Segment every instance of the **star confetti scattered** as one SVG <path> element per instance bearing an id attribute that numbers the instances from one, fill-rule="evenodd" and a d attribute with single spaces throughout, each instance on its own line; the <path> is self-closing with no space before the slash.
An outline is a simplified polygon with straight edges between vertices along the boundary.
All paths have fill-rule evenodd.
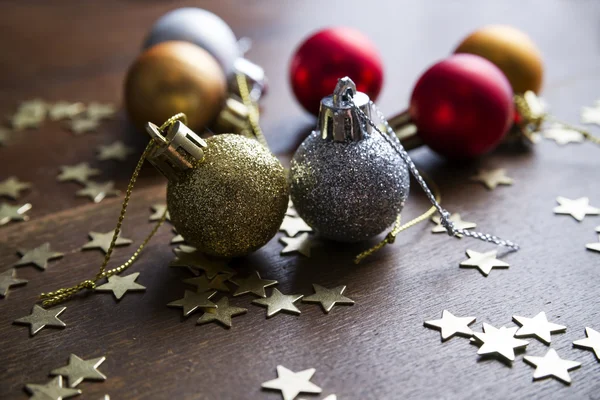
<path id="1" fill-rule="evenodd" d="M 465 221 L 463 221 L 460 214 L 455 213 L 450 216 L 449 220 L 454 223 L 455 228 L 460 229 L 471 229 L 477 227 L 476 223 Z M 435 215 L 430 219 L 437 225 L 432 229 L 431 233 L 447 233 L 447 231 L 444 227 L 441 222 L 441 218 L 439 215 Z M 460 234 L 456 237 L 463 237 Z"/>
<path id="2" fill-rule="evenodd" d="M 573 200 L 560 196 L 555 199 L 559 204 L 559 206 L 556 206 L 553 210 L 555 214 L 567 215 L 571 215 L 575 219 L 580 222 L 584 219 L 586 215 L 596 215 L 600 214 L 600 209 L 593 207 L 589 205 L 589 198 L 583 197 Z"/>
<path id="3" fill-rule="evenodd" d="M 284 218 L 279 230 L 285 232 L 288 236 L 292 237 L 296 236 L 300 232 L 312 232 L 312 228 L 305 223 L 301 218 L 295 217 L 291 217 L 286 215 Z"/>
<path id="4" fill-rule="evenodd" d="M 172 238 L 170 243 L 173 244 L 178 244 L 185 243 L 185 239 L 182 235 L 178 234 L 175 228 L 173 228 L 173 232 L 177 235 Z"/>
<path id="5" fill-rule="evenodd" d="M 212 322 L 217 322 L 228 328 L 232 328 L 232 317 L 233 317 L 247 313 L 247 309 L 238 307 L 230 306 L 229 303 L 229 299 L 226 297 L 222 297 L 216 304 L 217 308 L 206 309 L 204 314 L 196 321 L 198 325 L 204 324 Z"/>
<path id="6" fill-rule="evenodd" d="M 219 275 L 215 276 L 211 281 L 205 275 L 201 275 L 201 276 L 190 278 L 183 280 L 184 283 L 196 286 L 196 291 L 200 293 L 209 291 L 214 290 L 225 292 L 229 292 L 230 290 L 226 283 L 229 277 L 228 275 Z"/>
<path id="7" fill-rule="evenodd" d="M 459 335 L 467 337 L 471 337 L 474 333 L 468 326 L 476 321 L 476 317 L 457 317 L 448 311 L 447 310 L 443 310 L 441 319 L 426 321 L 425 320 L 424 325 L 429 328 L 439 329 L 440 331 L 442 342 L 456 335 Z"/>
<path id="8" fill-rule="evenodd" d="M 103 145 L 99 146 L 98 150 L 99 152 L 98 156 L 98 160 L 112 160 L 125 161 L 128 155 L 133 153 L 135 151 L 130 147 L 126 146 L 122 141 L 116 141 L 109 145 Z"/>
<path id="9" fill-rule="evenodd" d="M 288 203 L 288 207 L 286 212 L 285 215 L 293 217 L 298 217 L 298 215 L 297 211 L 296 211 L 291 199 L 290 199 Z"/>
<path id="10" fill-rule="evenodd" d="M 600 252 L 600 237 L 599 235 L 599 240 L 598 242 L 590 243 L 586 244 L 586 248 L 589 250 L 593 251 Z"/>
<path id="11" fill-rule="evenodd" d="M 38 128 L 45 119 L 47 112 L 47 104 L 43 101 L 39 99 L 22 102 L 16 113 L 10 118 L 12 127 L 13 129 L 18 131 L 31 128 Z"/>
<path id="12" fill-rule="evenodd" d="M 63 400 L 78 395 L 82 393 L 80 389 L 64 388 L 63 385 L 63 381 L 62 376 L 57 376 L 44 385 L 36 384 L 28 384 L 24 387 L 31 395 L 30 400 Z"/>
<path id="13" fill-rule="evenodd" d="M 569 370 L 575 369 L 580 367 L 581 363 L 560 358 L 560 357 L 554 349 L 549 349 L 545 356 L 541 357 L 533 356 L 524 356 L 524 361 L 536 367 L 533 377 L 534 380 L 553 377 L 561 381 L 566 384 L 570 384 L 571 380 Z"/>
<path id="14" fill-rule="evenodd" d="M 82 250 L 94 249 L 98 249 L 102 250 L 106 255 L 114 234 L 114 230 L 105 233 L 101 233 L 92 231 L 88 233 L 91 240 L 82 247 Z M 115 247 L 128 245 L 134 242 L 130 239 L 126 238 L 121 238 L 120 234 L 115 243 Z"/>
<path id="15" fill-rule="evenodd" d="M 520 339 L 516 339 L 514 335 L 518 328 L 510 328 L 502 327 L 498 329 L 486 323 L 483 323 L 483 333 L 475 332 L 474 337 L 482 344 L 477 354 L 482 355 L 498 355 L 510 361 L 514 361 L 515 358 L 514 349 L 522 348 L 528 345 L 530 342 Z"/>
<path id="16" fill-rule="evenodd" d="M 261 306 L 267 307 L 267 319 L 283 311 L 294 314 L 301 314 L 300 310 L 293 304 L 304 296 L 302 295 L 285 295 L 281 293 L 278 289 L 274 288 L 273 289 L 271 296 L 266 298 L 256 299 L 251 302 Z"/>
<path id="17" fill-rule="evenodd" d="M 35 248 L 30 250 L 24 249 L 19 249 L 18 252 L 22 256 L 20 260 L 12 266 L 16 267 L 29 265 L 33 265 L 42 270 L 46 269 L 48 265 L 48 261 L 56 259 L 62 258 L 64 254 L 59 252 L 55 252 L 51 250 L 50 244 L 47 242 Z"/>
<path id="18" fill-rule="evenodd" d="M 86 115 L 90 118 L 98 120 L 106 119 L 110 119 L 114 116 L 116 112 L 116 108 L 114 104 L 107 103 L 103 104 L 101 103 L 93 102 L 88 105 L 86 112 Z"/>
<path id="19" fill-rule="evenodd" d="M 197 270 L 203 270 L 209 279 L 213 279 L 218 274 L 224 274 L 232 276 L 237 272 L 234 269 L 230 268 L 224 260 L 218 259 L 209 259 L 201 253 L 193 248 L 190 248 L 190 252 L 183 250 L 189 248 L 189 246 L 184 247 L 180 245 L 180 248 L 174 250 L 176 257 L 169 265 L 171 267 L 188 267 Z"/>
<path id="20" fill-rule="evenodd" d="M 19 181 L 19 179 L 13 176 L 11 176 L 5 180 L 0 183 L 0 196 L 4 196 L 8 197 L 12 199 L 16 199 L 20 196 L 20 192 L 30 188 L 32 184 L 25 182 Z"/>
<path id="21" fill-rule="evenodd" d="M 483 184 L 488 190 L 493 190 L 499 185 L 512 185 L 514 180 L 506 175 L 506 171 L 503 167 L 498 169 L 479 169 L 477 175 L 471 177 L 470 180 L 474 182 L 478 182 Z"/>
<path id="22" fill-rule="evenodd" d="M 239 287 L 233 292 L 233 297 L 251 293 L 260 297 L 266 298 L 265 288 L 278 284 L 278 281 L 274 280 L 262 279 L 260 275 L 257 271 L 253 271 L 255 272 L 251 274 L 246 278 L 240 278 L 230 281 Z"/>
<path id="23" fill-rule="evenodd" d="M 50 105 L 48 111 L 48 115 L 51 120 L 56 121 L 66 119 L 71 119 L 84 112 L 86 108 L 84 104 L 79 102 L 72 103 L 64 101 L 60 101 Z"/>
<path id="24" fill-rule="evenodd" d="M 172 307 L 179 307 L 183 308 L 183 315 L 186 317 L 198 309 L 203 308 L 217 308 L 217 305 L 209 300 L 217 293 L 216 291 L 208 292 L 194 292 L 189 290 L 185 290 L 183 298 L 174 301 L 167 304 L 167 306 Z"/>
<path id="25" fill-rule="evenodd" d="M 40 306 L 35 304 L 30 315 L 16 319 L 13 323 L 20 324 L 30 325 L 30 334 L 33 336 L 46 327 L 64 328 L 67 325 L 58 318 L 58 317 L 67 307 L 62 307 L 50 309 L 45 309 Z"/>
<path id="26" fill-rule="evenodd" d="M 90 177 L 96 176 L 100 174 L 102 170 L 91 168 L 89 164 L 85 162 L 69 166 L 65 165 L 60 167 L 61 172 L 56 179 L 61 182 L 68 181 L 74 181 L 84 185 L 86 185 Z"/>
<path id="27" fill-rule="evenodd" d="M 99 120 L 95 119 L 87 118 L 83 118 L 79 117 L 72 120 L 68 123 L 69 128 L 74 134 L 79 135 L 86 133 L 98 131 L 97 130 L 99 127 Z"/>
<path id="28" fill-rule="evenodd" d="M 124 296 L 126 292 L 131 291 L 145 291 L 147 288 L 139 284 L 135 281 L 140 274 L 136 272 L 125 276 L 111 275 L 113 276 L 108 277 L 108 282 L 102 285 L 95 288 L 96 291 L 102 292 L 106 292 L 111 291 L 114 295 L 117 300 L 119 300 Z"/>
<path id="29" fill-rule="evenodd" d="M 260 386 L 264 389 L 268 389 L 281 391 L 284 400 L 293 400 L 301 393 L 321 394 L 322 389 L 311 382 L 310 381 L 316 371 L 314 368 L 308 369 L 298 372 L 294 372 L 281 365 L 277 365 L 277 372 L 278 378 L 265 382 Z"/>
<path id="30" fill-rule="evenodd" d="M 548 345 L 551 343 L 551 333 L 559 332 L 563 332 L 566 330 L 566 326 L 559 325 L 548 321 L 545 312 L 542 311 L 532 318 L 530 318 L 519 316 L 513 316 L 513 320 L 519 325 L 521 326 L 514 336 L 517 337 L 536 337 L 544 343 Z"/>
<path id="31" fill-rule="evenodd" d="M 6 203 L 0 203 L 0 226 L 4 225 L 12 221 L 26 221 L 30 219 L 25 213 L 31 209 L 32 205 L 28 203 L 22 205 L 18 205 L 14 206 Z"/>
<path id="32" fill-rule="evenodd" d="M 170 221 L 170 216 L 167 210 L 166 211 L 167 207 L 166 204 L 155 204 L 151 206 L 153 213 L 148 220 L 152 222 L 160 220 L 165 212 L 166 212 L 166 220 Z"/>
<path id="33" fill-rule="evenodd" d="M 282 237 L 278 240 L 286 245 L 281 251 L 280 254 L 283 255 L 297 252 L 309 258 L 311 254 L 311 248 L 313 245 L 308 233 L 303 233 L 295 237 Z"/>
<path id="34" fill-rule="evenodd" d="M 493 268 L 509 268 L 509 264 L 496 258 L 497 251 L 490 251 L 482 253 L 470 249 L 465 252 L 470 259 L 460 262 L 460 267 L 477 267 L 484 276 L 488 276 Z"/>
<path id="35" fill-rule="evenodd" d="M 89 380 L 102 381 L 106 380 L 106 376 L 96 369 L 104 362 L 106 358 L 102 357 L 86 360 L 83 359 L 74 354 L 70 354 L 68 365 L 63 367 L 58 368 L 51 371 L 49 375 L 57 375 L 66 377 L 71 388 L 78 386 L 83 380 Z"/>
<path id="36" fill-rule="evenodd" d="M 16 270 L 12 268 L 1 273 L 0 274 L 0 297 L 6 297 L 10 288 L 14 286 L 25 285 L 28 281 L 24 279 L 20 279 L 16 277 Z"/>
<path id="37" fill-rule="evenodd" d="M 600 125 L 600 101 L 596 101 L 594 107 L 583 107 L 581 113 L 581 119 L 582 123 L 589 124 L 596 124 Z"/>
<path id="38" fill-rule="evenodd" d="M 343 296 L 346 286 L 340 286 L 330 289 L 313 283 L 314 294 L 302 298 L 302 302 L 311 303 L 319 303 L 325 313 L 329 313 L 335 304 L 349 305 L 353 305 L 355 302 L 350 298 Z"/>
<path id="39" fill-rule="evenodd" d="M 114 189 L 114 182 L 112 181 L 102 182 L 100 183 L 92 181 L 85 182 L 86 187 L 76 192 L 76 196 L 83 197 L 88 197 L 95 203 L 101 202 L 104 198 L 109 197 L 117 196 L 120 194 L 120 190 Z"/>
<path id="40" fill-rule="evenodd" d="M 587 338 L 574 341 L 573 344 L 574 346 L 586 349 L 592 350 L 594 353 L 598 361 L 600 361 L 600 332 L 586 326 L 585 330 Z"/>
<path id="41" fill-rule="evenodd" d="M 560 124 L 555 124 L 550 127 L 544 130 L 543 135 L 546 139 L 550 139 L 555 141 L 559 145 L 565 145 L 571 143 L 580 143 L 584 141 L 584 135 L 577 130 Z"/>

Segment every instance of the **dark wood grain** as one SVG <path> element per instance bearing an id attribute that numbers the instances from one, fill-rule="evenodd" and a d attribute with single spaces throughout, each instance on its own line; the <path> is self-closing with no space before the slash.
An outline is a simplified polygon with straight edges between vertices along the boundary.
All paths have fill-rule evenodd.
<path id="1" fill-rule="evenodd" d="M 183 321 L 179 311 L 164 306 L 182 295 L 185 272 L 165 267 L 172 257 L 170 226 L 164 226 L 131 271 L 142 271 L 138 281 L 148 288 L 146 292 L 127 294 L 119 304 L 106 294 L 84 295 L 65 304 L 64 331 L 45 330 L 30 339 L 26 328 L 11 324 L 14 319 L 28 314 L 39 293 L 90 277 L 102 261 L 102 253 L 77 251 L 87 240 L 87 232 L 113 230 L 121 199 L 108 199 L 97 206 L 73 195 L 78 185 L 54 181 L 60 165 L 89 161 L 124 190 L 135 163 L 135 156 L 124 163 L 95 161 L 95 148 L 118 138 L 142 151 L 147 138 L 132 129 L 122 111 L 115 120 L 104 123 L 98 133 L 75 137 L 56 123 L 46 123 L 42 129 L 20 133 L 11 145 L 0 149 L 0 180 L 12 175 L 33 183 L 33 189 L 21 199 L 33 204 L 30 222 L 0 227 L 0 272 L 18 260 L 16 249 L 50 241 L 53 247 L 68 254 L 43 272 L 27 266 L 17 272 L 30 283 L 14 290 L 0 304 L 0 399 L 25 399 L 24 384 L 46 382 L 47 372 L 64 364 L 71 352 L 85 358 L 107 356 L 100 369 L 109 377 L 105 383 L 82 383 L 83 399 L 97 399 L 106 392 L 114 399 L 278 399 L 279 393 L 260 391 L 260 383 L 274 378 L 278 363 L 294 370 L 316 367 L 314 382 L 323 388 L 323 396 L 336 392 L 339 399 L 460 398 L 600 398 L 600 366 L 591 353 L 572 348 L 571 341 L 583 338 L 586 325 L 600 330 L 600 255 L 585 250 L 584 245 L 597 239 L 593 230 L 600 218 L 588 216 L 583 223 L 551 214 L 556 196 L 589 196 L 595 205 L 600 204 L 600 151 L 591 143 L 560 148 L 549 141 L 531 151 L 506 147 L 471 165 L 450 165 L 424 148 L 413 152 L 414 159 L 441 185 L 445 207 L 479 223 L 479 229 L 518 241 L 524 249 L 504 257 L 512 268 L 493 272 L 486 279 L 474 270 L 458 269 L 466 248 L 491 249 L 491 245 L 430 234 L 429 222 L 401 234 L 396 243 L 357 267 L 351 263 L 358 248 L 321 242 L 310 259 L 279 256 L 278 236 L 257 253 L 233 263 L 243 273 L 257 268 L 264 277 L 279 280 L 282 292 L 311 294 L 311 282 L 328 286 L 347 285 L 347 295 L 357 301 L 353 307 L 338 307 L 326 316 L 316 305 L 300 304 L 301 316 L 279 315 L 266 321 L 263 309 L 250 304 L 250 296 L 232 299 L 232 304 L 249 308 L 248 314 L 235 318 L 233 330 L 226 330 L 217 325 L 195 326 L 193 317 Z M 542 49 L 547 68 L 544 94 L 556 115 L 577 122 L 579 108 L 594 101 L 600 92 L 600 38 L 598 31 L 600 4 L 594 0 L 527 2 L 514 0 L 498 2 L 476 0 L 450 1 L 244 1 L 169 2 L 151 1 L 37 1 L 2 1 L 0 17 L 0 115 L 10 115 L 20 101 L 36 97 L 51 100 L 120 102 L 123 77 L 151 23 L 165 11 L 189 3 L 215 11 L 230 23 L 237 35 L 251 37 L 255 43 L 248 57 L 265 67 L 272 88 L 263 105 L 263 124 L 270 146 L 286 161 L 314 121 L 296 103 L 287 82 L 287 65 L 296 44 L 311 31 L 327 25 L 351 25 L 365 32 L 380 48 L 386 68 L 386 84 L 379 104 L 389 115 L 403 109 L 416 77 L 425 67 L 449 53 L 463 35 L 481 25 L 500 22 L 512 24 L 528 32 Z M 572 372 L 573 383 L 569 388 L 556 381 L 531 382 L 533 370 L 519 355 L 511 368 L 495 360 L 478 360 L 476 348 L 460 337 L 441 344 L 438 333 L 423 327 L 423 320 L 439 318 L 443 309 L 479 318 L 473 328 L 480 331 L 482 322 L 512 326 L 512 314 L 532 316 L 544 310 L 552 321 L 568 326 L 566 333 L 553 336 L 552 346 L 565 358 L 580 361 L 583 368 Z M 164 200 L 165 180 L 149 166 L 143 170 L 123 233 L 139 244 L 150 228 L 149 205 Z M 516 184 L 490 192 L 466 180 L 478 166 L 506 168 Z M 405 213 L 405 219 L 429 207 L 415 186 Z M 543 356 L 547 347 L 532 339 L 526 354 Z M 117 249 L 113 265 L 128 259 L 133 246 Z"/>

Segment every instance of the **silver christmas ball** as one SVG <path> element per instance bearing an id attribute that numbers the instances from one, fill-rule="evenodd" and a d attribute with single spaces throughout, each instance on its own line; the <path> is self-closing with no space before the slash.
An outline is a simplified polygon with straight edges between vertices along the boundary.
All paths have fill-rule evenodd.
<path id="1" fill-rule="evenodd" d="M 162 42 L 175 40 L 191 42 L 203 48 L 216 58 L 228 77 L 233 72 L 234 62 L 240 55 L 235 35 L 229 26 L 219 17 L 213 13 L 203 9 L 191 7 L 184 7 L 169 12 L 164 15 L 154 24 L 143 45 L 145 49 Z"/>

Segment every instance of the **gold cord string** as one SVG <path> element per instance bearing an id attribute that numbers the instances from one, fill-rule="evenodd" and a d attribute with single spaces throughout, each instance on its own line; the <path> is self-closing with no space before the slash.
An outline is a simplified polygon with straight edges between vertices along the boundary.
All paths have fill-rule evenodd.
<path id="1" fill-rule="evenodd" d="M 121 209 L 116 227 L 110 244 L 98 273 L 91 279 L 86 280 L 74 286 L 66 288 L 62 288 L 55 291 L 41 294 L 40 298 L 44 307 L 52 306 L 67 300 L 83 289 L 95 289 L 97 281 L 122 272 L 131 266 L 154 235 L 166 219 L 167 209 L 163 214 L 152 230 L 133 254 L 125 263 L 116 268 L 105 270 L 110 260 L 117 240 L 120 235 L 121 229 L 126 213 L 132 192 L 142 166 L 148 154 L 155 146 L 154 140 L 150 140 L 139 160 L 131 177 Z M 179 113 L 167 120 L 159 129 L 163 131 L 168 128 L 177 121 L 188 122 L 185 114 Z"/>
<path id="2" fill-rule="evenodd" d="M 264 147 L 268 149 L 269 147 L 265 137 L 259 123 L 259 111 L 258 104 L 254 103 L 250 97 L 250 93 L 248 85 L 246 78 L 243 74 L 237 74 L 236 76 L 237 82 L 242 100 L 244 104 L 248 111 L 248 119 L 253 133 L 255 137 Z"/>

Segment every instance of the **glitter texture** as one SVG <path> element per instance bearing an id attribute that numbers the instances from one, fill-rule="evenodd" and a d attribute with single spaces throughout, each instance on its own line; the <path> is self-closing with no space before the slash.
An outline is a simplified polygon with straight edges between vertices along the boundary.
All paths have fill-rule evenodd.
<path id="1" fill-rule="evenodd" d="M 290 172 L 291 198 L 300 216 L 322 237 L 343 242 L 356 242 L 370 238 L 380 233 L 393 224 L 397 216 L 401 211 L 408 196 L 410 180 L 406 165 L 384 138 L 377 134 L 367 134 L 359 141 L 337 142 L 321 138 L 320 133 L 315 131 L 300 146 L 292 159 Z"/>
<path id="2" fill-rule="evenodd" d="M 167 190 L 167 202 L 172 222 L 178 232 L 191 244 L 204 253 L 219 257 L 233 257 L 245 255 L 263 246 L 274 236 L 282 222 L 288 203 L 288 187 L 284 169 L 278 160 L 265 148 L 255 140 L 232 134 L 223 134 L 206 139 L 208 146 L 205 150 L 205 158 L 196 168 L 185 172 L 177 182 L 169 182 Z"/>

